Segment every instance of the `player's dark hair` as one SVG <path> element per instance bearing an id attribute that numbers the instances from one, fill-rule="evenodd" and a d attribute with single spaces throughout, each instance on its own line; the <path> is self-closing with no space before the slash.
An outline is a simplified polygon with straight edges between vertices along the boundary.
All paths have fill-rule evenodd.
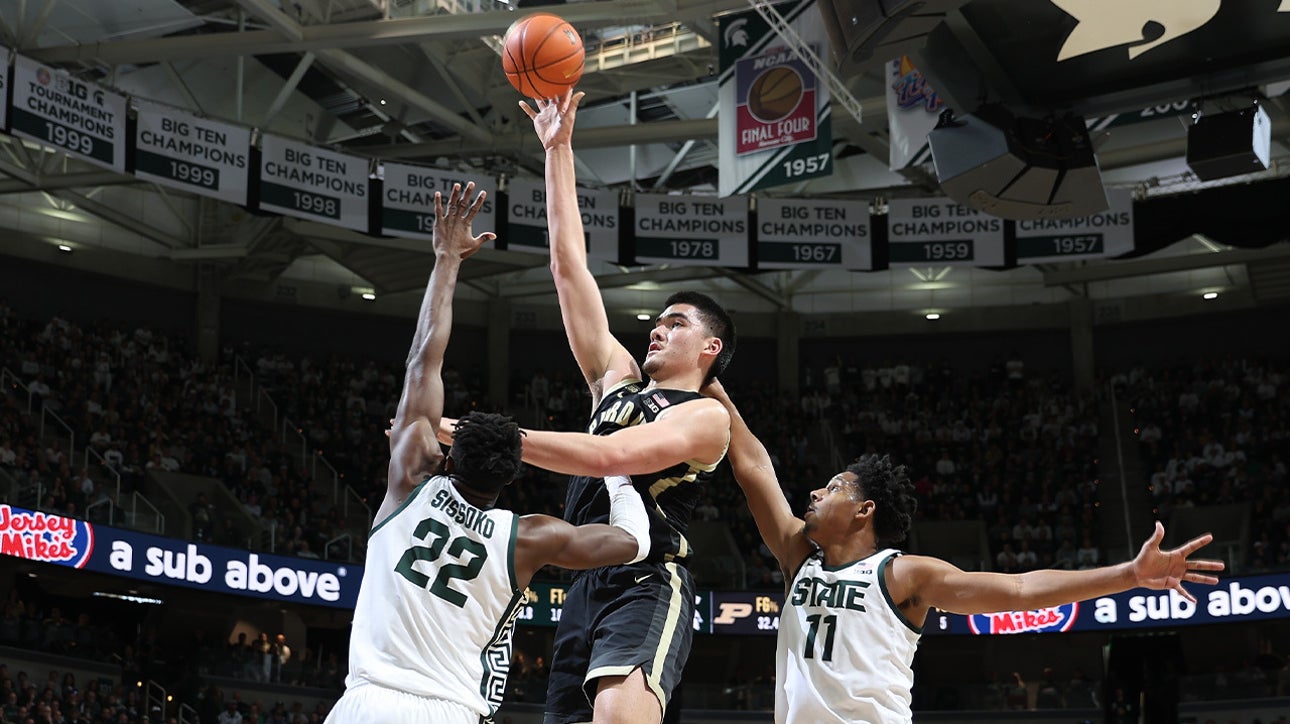
<path id="1" fill-rule="evenodd" d="M 702 322 L 711 336 L 718 338 L 722 343 L 722 349 L 711 365 L 705 377 L 705 384 L 723 373 L 734 355 L 737 339 L 734 322 L 724 308 L 712 298 L 699 292 L 691 291 L 683 291 L 672 294 L 665 302 L 665 308 L 677 304 L 687 304 L 695 307 Z"/>
<path id="2" fill-rule="evenodd" d="M 455 423 L 453 444 L 449 454 L 453 462 L 452 476 L 471 488 L 482 493 L 496 493 L 516 478 L 521 468 L 522 431 L 513 419 L 505 415 L 473 411 L 463 416 Z"/>
<path id="3" fill-rule="evenodd" d="M 917 505 L 914 488 L 903 465 L 893 465 L 888 456 L 865 455 L 846 469 L 857 477 L 855 487 L 860 499 L 869 499 L 875 502 L 874 522 L 875 542 L 880 545 L 891 545 L 904 540 L 908 534 Z"/>

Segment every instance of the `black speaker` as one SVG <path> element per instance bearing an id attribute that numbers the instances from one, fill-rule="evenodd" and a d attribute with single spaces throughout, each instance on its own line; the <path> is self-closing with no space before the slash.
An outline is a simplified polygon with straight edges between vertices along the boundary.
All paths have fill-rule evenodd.
<path id="1" fill-rule="evenodd" d="M 1186 157 L 1187 166 L 1201 179 L 1206 181 L 1267 170 L 1269 163 L 1271 125 L 1268 115 L 1260 105 L 1237 111 L 1203 115 L 1188 129 Z"/>
<path id="2" fill-rule="evenodd" d="M 829 36 L 839 75 L 843 77 L 909 54 L 923 47 L 926 36 L 941 22 L 945 15 L 966 4 L 967 0 L 820 0 L 818 4 Z"/>
<path id="3" fill-rule="evenodd" d="M 1082 217 L 1109 208 L 1094 152 L 1083 119 L 1075 116 L 1042 119 L 1017 117 L 1001 105 L 987 105 L 970 115 L 954 118 L 947 114 L 928 137 L 937 176 L 945 194 L 958 202 L 1008 220 Z"/>

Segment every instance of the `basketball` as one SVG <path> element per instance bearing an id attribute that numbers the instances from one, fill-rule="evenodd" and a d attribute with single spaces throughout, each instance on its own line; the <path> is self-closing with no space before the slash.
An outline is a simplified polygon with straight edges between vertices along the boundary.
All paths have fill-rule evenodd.
<path id="1" fill-rule="evenodd" d="M 750 112 L 760 121 L 771 122 L 781 119 L 791 113 L 797 106 L 803 95 L 802 78 L 789 66 L 776 66 L 764 72 L 754 80 L 748 95 L 748 104 Z"/>
<path id="2" fill-rule="evenodd" d="M 573 27 L 561 18 L 549 13 L 537 13 L 523 17 L 511 25 L 504 38 L 502 57 L 503 68 L 508 81 L 523 95 L 530 98 L 550 98 L 559 96 L 580 80 L 583 71 L 585 52 L 581 37 Z"/>

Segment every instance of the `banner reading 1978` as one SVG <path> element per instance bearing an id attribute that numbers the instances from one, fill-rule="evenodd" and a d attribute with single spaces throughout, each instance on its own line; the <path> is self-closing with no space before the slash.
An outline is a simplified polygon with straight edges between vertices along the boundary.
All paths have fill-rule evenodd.
<path id="1" fill-rule="evenodd" d="M 384 183 L 381 201 L 381 233 L 404 238 L 431 239 L 435 216 L 435 192 L 441 192 L 443 204 L 447 206 L 454 184 L 460 184 L 463 192 L 469 182 L 474 181 L 476 185 L 470 199 L 471 203 L 481 191 L 488 193 L 485 201 L 474 221 L 473 228 L 476 233 L 496 230 L 495 211 L 496 190 L 494 178 L 482 176 L 478 178 L 453 172 L 419 166 L 393 163 L 384 163 Z"/>
<path id="2" fill-rule="evenodd" d="M 246 205 L 249 174 L 250 128 L 199 117 L 183 111 L 154 103 L 137 102 L 138 119 L 136 133 L 135 176 L 165 185 L 201 194 L 239 205 Z"/>
<path id="3" fill-rule="evenodd" d="M 742 267 L 748 265 L 748 197 L 734 197 L 720 198 L 674 195 L 636 194 L 635 242 L 634 257 L 640 263 L 682 262 L 692 266 L 719 266 Z"/>
<path id="4" fill-rule="evenodd" d="M 889 233 L 889 264 L 894 265 L 1000 266 L 1004 264 L 1004 220 L 947 199 L 892 199 L 889 205 L 888 227 Z"/>
<path id="5" fill-rule="evenodd" d="M 866 270 L 872 268 L 868 202 L 794 199 L 761 199 L 758 203 L 757 226 L 757 265 L 763 269 L 844 268 Z"/>
<path id="6" fill-rule="evenodd" d="M 125 147 L 126 99 L 123 95 L 109 91 L 95 84 L 73 78 L 65 71 L 50 67 L 19 55 L 15 63 L 11 129 L 14 134 L 49 144 L 72 155 L 119 172 L 125 171 Z"/>
<path id="7" fill-rule="evenodd" d="M 1107 189 L 1108 210 L 1093 215 L 1070 219 L 1048 219 L 1020 220 L 1016 222 L 1017 260 L 1023 263 L 1036 263 L 1087 258 L 1113 257 L 1132 251 L 1134 247 L 1132 190 L 1123 188 Z"/>
<path id="8" fill-rule="evenodd" d="M 368 229 L 369 160 L 334 152 L 264 133 L 262 145 L 260 208 L 296 217 L 336 225 L 364 232 Z"/>
<path id="9" fill-rule="evenodd" d="M 547 224 L 546 195 L 544 182 L 518 179 L 511 182 L 508 197 L 508 224 L 506 237 L 508 250 L 550 254 Z M 589 257 L 617 262 L 619 254 L 619 205 L 617 192 L 610 190 L 598 190 L 577 187 L 577 199 L 584 230 L 584 241 Z"/>

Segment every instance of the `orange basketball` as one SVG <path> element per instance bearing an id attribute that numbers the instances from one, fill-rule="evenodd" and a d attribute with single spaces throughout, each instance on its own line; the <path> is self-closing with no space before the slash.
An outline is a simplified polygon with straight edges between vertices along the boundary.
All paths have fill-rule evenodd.
<path id="1" fill-rule="evenodd" d="M 503 68 L 509 82 L 523 95 L 530 98 L 550 98 L 558 96 L 579 81 L 583 72 L 585 52 L 581 38 L 575 29 L 560 17 L 549 13 L 536 13 L 521 18 L 511 25 L 504 37 L 502 59 Z"/>
<path id="2" fill-rule="evenodd" d="M 803 95 L 802 79 L 791 67 L 780 65 L 767 70 L 755 79 L 749 91 L 748 98 L 749 111 L 761 122 L 773 122 L 785 117 L 795 110 Z"/>

